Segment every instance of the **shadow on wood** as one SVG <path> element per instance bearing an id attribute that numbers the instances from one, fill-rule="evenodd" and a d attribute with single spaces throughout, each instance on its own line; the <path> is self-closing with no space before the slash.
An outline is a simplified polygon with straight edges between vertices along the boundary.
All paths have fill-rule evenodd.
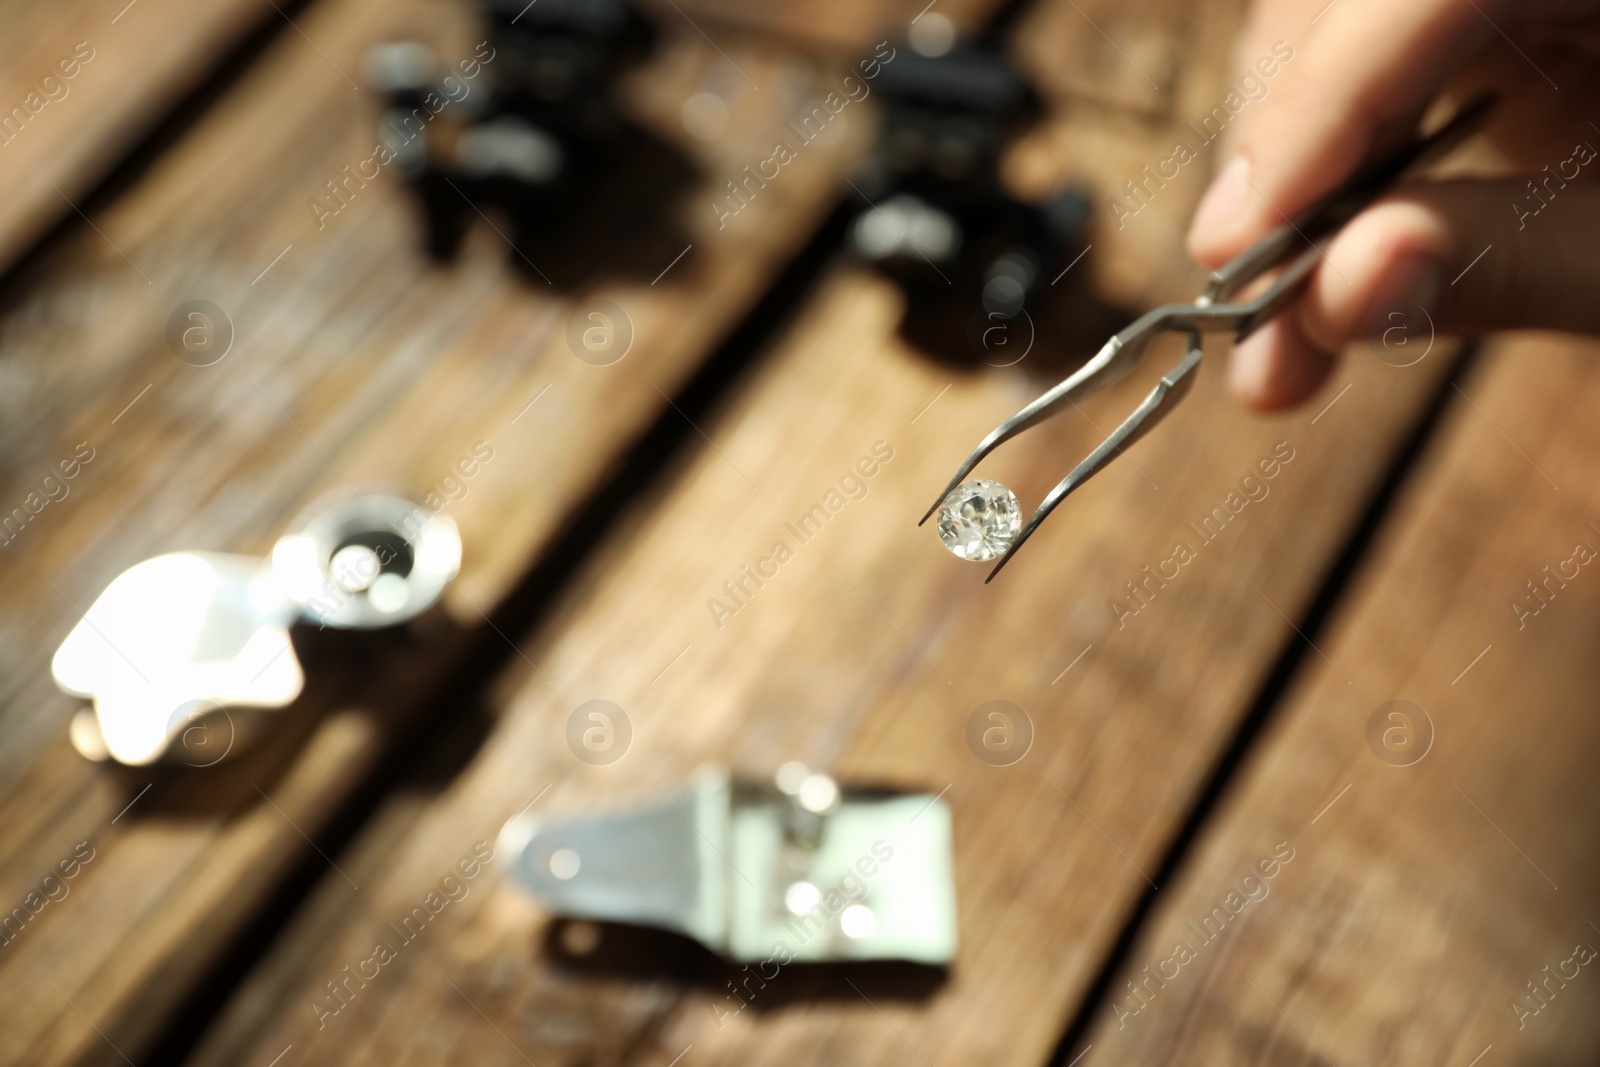
<path id="1" fill-rule="evenodd" d="M 1048 292 L 1038 305 L 1007 321 L 986 313 L 980 301 L 980 277 L 954 279 L 947 293 L 912 294 L 900 326 L 901 336 L 927 358 L 943 364 L 974 370 L 1020 366 L 1037 379 L 1053 382 L 1075 370 L 1096 353 L 1114 333 L 1135 319 L 1137 313 L 1102 301 L 1086 286 L 1065 284 Z"/>
<path id="2" fill-rule="evenodd" d="M 127 814 L 130 822 L 151 819 L 211 821 L 243 812 L 274 794 L 274 787 L 293 766 L 313 733 L 332 714 L 356 708 L 371 721 L 370 745 L 381 749 L 407 734 L 415 714 L 400 701 L 372 700 L 370 679 L 380 679 L 378 690 L 391 694 L 413 686 L 438 688 L 437 669 L 429 670 L 437 645 L 458 646 L 469 640 L 467 632 L 436 611 L 394 630 L 342 630 L 297 626 L 291 630 L 295 655 L 301 659 L 306 686 L 293 703 L 281 709 L 227 708 L 196 719 L 173 742 L 163 762 L 138 768 L 107 762 L 106 772 L 125 784 L 130 801 L 149 785 L 156 786 Z"/>
<path id="3" fill-rule="evenodd" d="M 653 280 L 691 243 L 677 217 L 679 205 L 690 190 L 704 183 L 697 167 L 675 147 L 639 125 L 623 121 L 607 137 L 579 143 L 562 179 L 546 187 L 509 177 L 465 178 L 427 170 L 416 182 L 425 233 L 421 239 L 431 257 L 444 262 L 454 258 L 471 226 L 489 224 L 509 246 L 508 262 L 532 282 L 571 291 L 587 287 L 601 276 Z"/>
<path id="4" fill-rule="evenodd" d="M 624 924 L 557 918 L 546 926 L 539 950 L 553 966 L 577 975 L 650 981 L 663 979 L 725 995 L 726 1005 L 711 1002 L 714 1014 L 735 1013 L 746 1007 L 759 1011 L 774 1010 L 800 1003 L 871 1000 L 921 1003 L 931 997 L 950 977 L 946 967 L 887 960 L 828 963 L 768 961 L 742 965 L 723 959 L 693 939 L 658 929 Z"/>

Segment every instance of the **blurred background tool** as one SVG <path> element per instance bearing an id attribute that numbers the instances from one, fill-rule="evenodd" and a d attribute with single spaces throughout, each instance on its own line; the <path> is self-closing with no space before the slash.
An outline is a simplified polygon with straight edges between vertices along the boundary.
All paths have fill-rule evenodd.
<path id="1" fill-rule="evenodd" d="M 647 60 L 658 36 L 653 25 L 630 0 L 480 0 L 485 42 L 457 65 L 446 64 L 428 44 L 413 40 L 372 46 L 363 62 L 369 84 L 388 99 L 377 129 L 419 201 L 428 253 L 444 261 L 455 257 L 470 225 L 482 223 L 496 230 L 513 248 L 512 264 L 545 283 L 536 261 L 561 261 L 560 276 L 569 285 L 581 271 L 573 261 L 579 246 L 595 244 L 591 211 L 620 215 L 640 229 L 663 225 L 661 214 L 639 215 L 636 206 L 670 207 L 672 191 L 686 179 L 688 164 L 632 120 L 618 104 L 618 79 Z M 618 170 L 638 176 L 658 169 L 652 184 L 617 185 Z"/>
<path id="2" fill-rule="evenodd" d="M 505 824 L 496 847 L 518 882 L 557 915 L 665 928 L 687 936 L 737 962 L 805 963 L 896 959 L 935 966 L 950 964 L 957 948 L 949 809 L 938 796 L 844 788 L 798 763 L 787 763 L 771 782 L 733 781 L 722 767 L 701 768 L 690 788 L 645 810 L 575 817 L 550 824 L 525 814 Z"/>
<path id="3" fill-rule="evenodd" d="M 1020 201 L 1006 189 L 1000 175 L 1001 156 L 1016 134 L 1039 117 L 1040 100 L 1011 58 L 1005 37 L 997 28 L 964 40 L 946 15 L 931 10 L 918 17 L 893 62 L 885 64 L 877 84 L 883 116 L 877 147 L 851 186 L 866 203 L 849 230 L 851 250 L 895 280 L 907 295 L 907 337 L 958 364 L 979 361 L 1003 367 L 1024 359 L 1037 328 L 1029 315 L 1040 293 L 1083 248 L 1089 209 L 1088 192 L 1078 187 L 1057 193 L 1042 207 Z"/>
<path id="4" fill-rule="evenodd" d="M 284 708 L 300 695 L 305 680 L 289 629 L 296 621 L 336 629 L 374 629 L 405 624 L 434 606 L 461 568 L 461 543 L 454 521 L 394 495 L 349 492 L 318 503 L 275 543 L 269 560 L 204 551 L 167 553 L 128 568 L 97 597 L 54 654 L 51 671 L 61 689 L 94 701 L 72 718 L 72 744 L 87 758 L 140 766 L 171 757 L 194 766 L 212 766 L 250 743 L 264 724 L 248 711 Z"/>
<path id="5" fill-rule="evenodd" d="M 727 190 L 872 56 L 909 38 L 927 10 L 979 41 L 1000 7 L 985 0 L 638 0 L 655 40 L 606 103 L 688 165 L 675 190 L 630 156 L 566 217 L 579 248 L 512 248 L 504 213 L 484 204 L 448 263 L 427 256 L 418 197 L 393 164 L 368 165 L 386 98 L 364 84 L 372 46 L 423 41 L 444 71 L 480 73 L 427 127 L 465 113 L 499 63 L 481 7 L 442 0 L 9 2 L 0 42 L 0 106 L 28 115 L 0 159 L 0 903 L 0 1062 L 39 1065 L 655 1064 L 920 1064 L 1591 1063 L 1600 1044 L 1600 988 L 1586 964 L 1521 1029 L 1510 1001 L 1571 967 L 1599 893 L 1599 588 L 1578 545 L 1599 546 L 1600 360 L 1587 340 L 1512 335 L 1468 352 L 1409 318 L 1405 346 L 1355 345 L 1306 409 L 1254 418 L 1227 402 L 1220 359 L 1206 359 L 1169 424 L 1073 495 L 1073 521 L 1038 528 L 1029 581 L 983 582 L 909 522 L 955 457 L 1135 317 L 1107 312 L 1192 299 L 1206 284 L 1181 237 L 1223 149 L 1192 130 L 1285 85 L 1233 50 L 1246 8 L 1234 0 L 1036 0 L 1010 9 L 1005 52 L 1041 104 L 998 155 L 997 184 L 1020 204 L 1090 190 L 1084 242 L 1040 288 L 1040 314 L 1089 296 L 1102 317 L 1072 315 L 1008 368 L 909 337 L 906 291 L 849 247 L 887 93 L 852 103 L 726 223 Z M 546 824 L 658 802 L 708 762 L 758 780 L 792 757 L 838 778 L 937 795 L 950 812 L 958 957 L 937 982 L 883 959 L 746 971 L 679 936 L 655 955 L 614 953 L 621 929 L 555 916 L 519 887 L 493 842 L 519 811 Z M 350 485 L 386 484 L 456 522 L 463 570 L 417 625 L 296 643 L 306 685 L 255 746 L 211 767 L 87 762 L 60 728 L 84 705 L 51 678 L 52 654 L 117 575 L 178 545 L 263 560 L 297 514 Z M 985 473 L 1038 500 L 1149 391 L 1129 376 L 986 461 Z M 214 303 L 233 338 L 203 356 L 168 343 L 168 325 L 197 299 Z M 573 714 L 598 699 L 621 711 L 604 760 L 567 732 Z M 604 309 L 625 358 L 608 361 L 568 339 Z M 1177 336 L 1155 341 L 1151 359 L 1178 360 Z M 1528 227 L 1558 224 L 1563 197 Z"/>

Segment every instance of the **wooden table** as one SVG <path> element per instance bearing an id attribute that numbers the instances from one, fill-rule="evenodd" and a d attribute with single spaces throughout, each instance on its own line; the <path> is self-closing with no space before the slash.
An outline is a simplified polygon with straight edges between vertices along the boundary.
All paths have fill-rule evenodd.
<path id="1" fill-rule="evenodd" d="M 1476 346 L 1357 347 L 1307 409 L 1269 419 L 1244 415 L 1222 394 L 1220 346 L 1172 420 L 1078 493 L 991 587 L 913 522 L 972 441 L 1039 389 L 1046 367 L 952 369 L 903 339 L 899 290 L 840 252 L 850 175 L 875 137 L 871 107 L 851 111 L 721 230 L 708 201 L 873 43 L 902 34 L 922 3 L 793 0 L 759 12 L 717 0 L 647 5 L 664 30 L 657 53 L 620 88 L 625 108 L 687 163 L 691 186 L 664 210 L 620 178 L 594 277 L 529 278 L 493 230 L 480 226 L 450 266 L 419 256 L 414 205 L 394 181 L 374 182 L 321 227 L 306 201 L 370 143 L 375 103 L 350 81 L 371 42 L 418 34 L 464 54 L 476 39 L 468 8 L 441 0 L 322 0 L 301 6 L 76 0 L 49 10 L 12 3 L 0 100 L 20 100 L 82 40 L 95 55 L 0 153 L 8 199 L 0 214 L 3 506 L 22 505 L 63 457 L 91 455 L 69 487 L 1 545 L 0 905 L 25 909 L 0 949 L 0 1063 L 598 1063 L 1592 1062 L 1600 1042 L 1600 981 L 1578 959 L 1599 940 L 1595 704 L 1600 582 L 1571 560 L 1600 546 L 1594 345 L 1560 337 L 1504 337 Z M 960 953 L 936 982 L 804 975 L 728 1017 L 718 969 L 581 959 L 496 860 L 466 896 L 333 1017 L 312 1007 L 385 925 L 528 804 L 547 817 L 652 802 L 707 761 L 762 776 L 790 758 L 854 779 L 943 792 L 954 813 Z M 184 548 L 261 553 L 310 501 L 349 482 L 429 493 L 480 442 L 494 452 L 448 508 L 464 537 L 464 569 L 435 620 L 374 639 L 306 641 L 307 691 L 260 746 L 213 767 L 180 772 L 89 764 L 65 740 L 74 709 L 48 675 L 51 652 L 108 580 L 141 558 Z M 1120 225 L 1110 201 L 1238 80 L 1227 51 L 1243 6 L 1039 0 L 1021 16 L 1016 51 L 1048 106 L 1006 159 L 1007 182 L 1029 199 L 1078 181 L 1097 191 L 1089 252 L 1074 269 L 1104 307 L 1138 308 L 1195 291 L 1180 234 L 1217 160 L 1211 147 Z M 994 457 L 990 473 L 1035 500 L 1150 384 L 1137 375 Z M 736 613 L 718 619 L 706 603 L 875 446 L 886 459 L 866 488 Z M 217 302 L 236 331 L 229 357 L 204 369 L 174 360 L 162 336 L 171 309 L 191 298 Z M 576 761 L 562 738 L 571 709 L 594 697 L 619 703 L 635 730 L 625 758 L 602 768 Z M 1019 703 L 1036 731 L 1027 757 L 999 769 L 966 748 L 966 716 L 991 698 Z M 603 368 L 573 358 L 566 325 L 604 299 L 624 308 L 636 334 L 627 358 Z M 705 142 L 685 133 L 680 109 L 698 91 L 727 101 L 727 131 Z M 1383 745 L 1392 700 L 1404 700 L 1425 755 Z M 1181 541 L 1195 549 L 1177 577 L 1129 591 Z M 976 27 L 999 5 L 973 0 L 940 8 Z M 1192 526 L 1219 506 L 1233 517 L 1203 542 Z"/>

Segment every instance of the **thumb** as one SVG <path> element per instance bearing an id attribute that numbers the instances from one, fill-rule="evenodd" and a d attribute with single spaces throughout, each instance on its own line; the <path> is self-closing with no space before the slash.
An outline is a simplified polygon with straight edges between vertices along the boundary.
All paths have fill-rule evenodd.
<path id="1" fill-rule="evenodd" d="M 1334 366 L 1334 354 L 1356 340 L 1384 340 L 1429 329 L 1442 333 L 1529 328 L 1600 334 L 1600 187 L 1565 182 L 1548 167 L 1546 175 L 1531 185 L 1527 179 L 1452 182 L 1409 189 L 1387 198 L 1353 219 L 1330 243 L 1303 297 L 1280 318 L 1240 343 L 1234 350 L 1229 375 L 1233 392 L 1250 405 L 1271 410 L 1294 405 L 1314 392 Z"/>

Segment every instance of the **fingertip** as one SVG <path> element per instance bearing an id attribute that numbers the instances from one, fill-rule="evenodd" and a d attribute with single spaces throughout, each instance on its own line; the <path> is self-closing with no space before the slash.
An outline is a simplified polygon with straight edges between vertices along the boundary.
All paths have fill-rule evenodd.
<path id="1" fill-rule="evenodd" d="M 1273 321 L 1260 328 L 1249 337 L 1235 344 L 1230 354 L 1227 366 L 1227 383 L 1229 390 L 1237 400 L 1249 407 L 1261 408 L 1269 377 L 1273 341 L 1271 335 L 1279 325 Z"/>
<path id="2" fill-rule="evenodd" d="M 1448 233 L 1432 210 L 1405 195 L 1390 199 L 1359 215 L 1334 240 L 1306 298 L 1296 306 L 1297 326 L 1316 348 L 1330 352 L 1354 341 L 1379 337 L 1397 315 L 1404 319 L 1434 313 L 1441 298 L 1446 250 L 1451 242 Z"/>
<path id="3" fill-rule="evenodd" d="M 1218 173 L 1199 202 L 1186 239 L 1188 253 L 1200 263 L 1213 268 L 1227 261 L 1248 243 L 1253 228 L 1259 225 L 1256 203 L 1259 197 L 1250 182 L 1251 164 L 1248 155 L 1235 155 Z"/>
<path id="4" fill-rule="evenodd" d="M 1192 260 L 1208 270 L 1214 270 L 1226 263 L 1230 258 L 1228 246 L 1218 240 L 1217 236 L 1209 231 L 1204 231 L 1192 224 L 1185 240 L 1185 250 Z"/>
<path id="5" fill-rule="evenodd" d="M 1262 412 L 1275 412 L 1296 406 L 1314 394 L 1331 373 L 1336 356 L 1317 347 L 1301 333 L 1293 319 L 1286 317 L 1269 322 L 1235 346 L 1229 361 L 1228 386 L 1234 397 L 1246 406 Z"/>

